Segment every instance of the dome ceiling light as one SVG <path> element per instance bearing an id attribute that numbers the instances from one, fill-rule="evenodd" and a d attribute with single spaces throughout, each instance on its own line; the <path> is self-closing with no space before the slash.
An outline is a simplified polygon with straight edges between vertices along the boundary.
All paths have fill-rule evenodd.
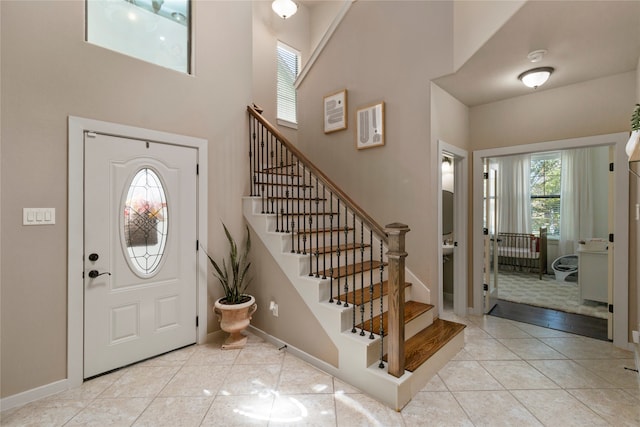
<path id="1" fill-rule="evenodd" d="M 547 81 L 552 73 L 554 72 L 554 67 L 540 67 L 531 69 L 522 73 L 517 78 L 522 81 L 523 84 L 529 87 L 536 89 Z"/>
<path id="2" fill-rule="evenodd" d="M 297 11 L 298 6 L 291 0 L 274 0 L 272 3 L 272 8 L 275 13 L 282 18 L 285 19 L 289 18 L 294 15 Z"/>

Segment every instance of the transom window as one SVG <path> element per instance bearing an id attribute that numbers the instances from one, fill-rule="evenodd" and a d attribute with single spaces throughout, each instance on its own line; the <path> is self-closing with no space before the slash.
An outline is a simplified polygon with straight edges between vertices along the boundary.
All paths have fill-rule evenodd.
<path id="1" fill-rule="evenodd" d="M 190 0 L 86 0 L 86 40 L 90 43 L 161 66 L 185 73 L 190 73 Z"/>

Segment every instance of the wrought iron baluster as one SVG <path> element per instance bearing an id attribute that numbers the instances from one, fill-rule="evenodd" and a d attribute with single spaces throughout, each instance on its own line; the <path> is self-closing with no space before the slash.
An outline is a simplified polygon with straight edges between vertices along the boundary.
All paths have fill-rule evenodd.
<path id="1" fill-rule="evenodd" d="M 380 342 L 380 362 L 378 366 L 382 370 L 385 366 L 383 361 L 384 353 L 384 336 L 383 313 L 383 294 L 381 291 L 380 296 Z M 384 272 L 383 253 L 383 241 L 381 237 L 380 244 L 380 282 L 382 285 Z"/>
<path id="2" fill-rule="evenodd" d="M 302 239 L 303 243 L 303 249 L 302 254 L 305 255 L 307 254 L 306 249 L 307 234 L 306 229 L 306 207 L 307 203 L 306 192 L 307 188 L 306 183 L 307 175 L 306 171 L 306 167 L 303 163 L 303 175 L 305 184 L 303 187 L 303 199 L 302 203 L 303 207 L 303 216 L 302 220 L 303 228 L 303 235 Z"/>
<path id="3" fill-rule="evenodd" d="M 353 228 L 352 235 L 353 239 L 352 248 L 352 266 L 353 264 L 352 273 L 352 295 L 353 293 L 352 302 L 352 333 L 356 333 L 356 300 L 357 288 L 356 290 L 357 283 L 356 276 L 357 272 L 356 255 L 356 230 L 355 211 L 352 214 L 352 220 Z"/>
<path id="4" fill-rule="evenodd" d="M 279 179 L 277 174 L 277 170 L 275 169 L 274 154 L 274 141 L 273 143 L 274 135 L 270 134 L 269 142 L 270 144 L 269 158 L 268 160 L 269 164 L 269 168 L 275 180 L 275 184 L 277 184 Z M 277 185 L 271 184 L 270 186 L 271 192 L 271 199 L 270 197 L 271 205 L 271 209 L 270 213 L 273 214 L 275 213 L 274 207 L 275 197 L 274 191 L 275 192 Z"/>
<path id="5" fill-rule="evenodd" d="M 326 279 L 326 267 L 327 269 L 326 261 L 327 253 L 331 254 L 331 247 L 328 252 L 326 248 L 326 219 L 327 214 L 326 209 L 326 188 L 323 184 L 322 189 L 323 203 L 322 201 L 323 208 L 322 215 L 323 221 L 323 225 L 322 227 L 325 232 L 323 235 L 323 272 L 322 279 Z"/>
<path id="6" fill-rule="evenodd" d="M 337 233 L 337 250 L 336 254 L 337 264 L 337 296 L 336 305 L 342 305 L 341 298 L 341 289 L 340 266 L 340 258 L 341 254 L 340 241 L 341 228 L 340 227 L 340 200 L 338 197 L 337 202 L 337 229 L 336 227 Z M 331 276 L 334 276 L 333 272 Z"/>
<path id="7" fill-rule="evenodd" d="M 365 310 L 364 299 L 364 277 L 365 273 L 364 262 L 364 228 L 363 223 L 361 220 L 360 241 L 361 268 L 361 288 L 360 286 L 361 298 L 360 312 L 361 318 L 361 330 L 360 335 L 363 336 L 365 335 L 364 328 L 364 314 Z"/>
<path id="8" fill-rule="evenodd" d="M 300 254 L 300 212 L 301 214 L 300 205 L 300 179 L 301 175 L 299 162 L 298 161 L 296 170 L 297 176 L 297 209 L 296 213 L 297 229 L 296 238 L 297 244 L 296 253 Z M 303 178 L 303 186 L 304 184 L 304 176 Z"/>
<path id="9" fill-rule="evenodd" d="M 330 298 L 329 302 L 332 303 L 334 302 L 333 295 L 333 195 L 330 191 L 329 198 L 330 196 L 330 216 L 329 214 L 330 223 L 329 227 L 330 233 L 330 244 L 331 250 L 329 254 L 330 258 L 330 271 L 329 269 L 330 275 Z"/>
<path id="10" fill-rule="evenodd" d="M 285 218 L 286 228 L 285 232 L 288 233 L 290 232 L 289 226 L 290 212 L 291 195 L 291 190 L 293 183 L 293 178 L 288 176 L 286 172 L 286 168 L 285 167 L 284 179 L 286 179 L 286 216 Z M 291 175 L 293 175 L 293 163 L 292 152 L 291 154 L 287 148 L 285 157 L 286 163 L 290 165 Z"/>
<path id="11" fill-rule="evenodd" d="M 348 272 L 348 253 L 347 249 L 348 245 L 348 210 L 345 205 L 345 223 L 344 227 L 345 243 L 345 250 L 344 252 L 345 256 L 344 260 L 345 268 L 345 274 L 344 278 L 345 282 L 344 287 L 344 293 L 345 297 L 344 306 L 345 308 L 349 307 L 348 300 L 349 285 L 348 282 L 349 277 Z"/>
<path id="12" fill-rule="evenodd" d="M 261 128 L 261 136 L 260 140 L 261 148 L 260 165 L 259 163 L 262 184 L 261 185 L 261 202 L 262 208 L 261 213 L 264 214 L 266 213 L 265 209 L 266 193 L 265 183 L 268 179 L 268 171 L 265 170 L 264 162 L 265 154 L 265 144 L 264 140 L 265 130 L 264 126 L 261 125 L 260 130 Z"/>
<path id="13" fill-rule="evenodd" d="M 316 259 L 316 266 L 315 277 L 318 278 L 320 277 L 319 272 L 319 249 L 320 251 L 319 244 L 320 230 L 319 216 L 320 212 L 319 207 L 320 198 L 319 191 L 319 181 L 316 176 L 316 198 L 315 196 L 316 210 L 315 214 L 316 220 L 316 241 L 314 254 Z"/>
<path id="14" fill-rule="evenodd" d="M 275 214 L 276 212 L 276 232 L 280 232 L 279 222 L 282 206 L 282 200 L 281 196 L 282 186 L 282 178 L 280 174 L 280 168 L 277 166 L 278 162 L 278 154 L 279 140 L 275 137 L 275 144 L 274 152 L 275 150 L 274 171 L 275 177 L 278 178 L 274 188 L 275 194 L 274 200 L 276 205 Z"/>
<path id="15" fill-rule="evenodd" d="M 370 332 L 369 339 L 374 339 L 375 337 L 373 331 L 373 324 L 374 312 L 373 308 L 374 300 L 374 283 L 373 252 L 373 232 L 374 231 L 370 230 L 370 288 L 369 286 L 370 299 L 369 303 L 370 309 Z M 381 295 L 382 293 L 382 288 L 383 284 L 379 283 Z"/>
<path id="16" fill-rule="evenodd" d="M 254 196 L 255 190 L 255 177 L 253 168 L 254 164 L 253 154 L 255 137 L 255 124 L 256 120 L 252 117 L 250 120 L 250 126 L 249 149 L 249 169 L 250 181 L 249 179 L 250 185 L 250 196 Z"/>

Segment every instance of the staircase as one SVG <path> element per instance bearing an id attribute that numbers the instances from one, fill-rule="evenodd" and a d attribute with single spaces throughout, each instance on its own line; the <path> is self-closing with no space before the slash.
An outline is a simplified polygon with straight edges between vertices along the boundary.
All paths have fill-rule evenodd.
<path id="1" fill-rule="evenodd" d="M 376 223 L 292 145 L 252 107 L 248 107 L 250 118 L 250 145 L 251 195 L 243 199 L 244 216 L 335 345 L 339 352 L 337 376 L 398 411 L 405 406 L 433 375 L 464 346 L 463 325 L 434 317 L 428 288 L 404 266 L 404 235 L 409 229 L 401 224 L 392 224 L 384 228 Z"/>

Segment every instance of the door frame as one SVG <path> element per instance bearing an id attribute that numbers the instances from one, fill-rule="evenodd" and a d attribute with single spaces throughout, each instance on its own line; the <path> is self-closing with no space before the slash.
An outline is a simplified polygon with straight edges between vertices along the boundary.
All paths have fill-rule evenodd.
<path id="1" fill-rule="evenodd" d="M 438 257 L 438 294 L 439 313 L 443 311 L 444 304 L 443 298 L 442 227 L 442 181 L 441 164 L 443 155 L 448 154 L 454 156 L 454 231 L 458 245 L 454 250 L 453 297 L 454 313 L 459 316 L 466 316 L 468 311 L 467 296 L 467 255 L 468 251 L 467 240 L 468 233 L 467 229 L 468 213 L 468 155 L 467 151 L 438 139 L 438 153 L 436 166 L 438 171 L 438 230 L 439 242 L 437 251 Z"/>
<path id="2" fill-rule="evenodd" d="M 626 349 L 630 348 L 628 341 L 628 270 L 629 252 L 628 248 L 629 230 L 629 183 L 625 145 L 628 138 L 628 133 L 618 133 L 560 140 L 481 150 L 475 151 L 473 155 L 473 301 L 473 314 L 482 315 L 482 295 L 483 291 L 482 270 L 482 187 L 483 183 L 482 168 L 482 162 L 484 158 L 536 152 L 609 145 L 615 147 L 615 162 L 614 175 L 615 185 L 614 204 L 615 208 L 614 221 L 615 249 L 614 272 L 614 287 L 613 304 L 615 308 L 613 315 L 613 342 L 615 346 Z"/>
<path id="3" fill-rule="evenodd" d="M 208 188 L 207 172 L 208 168 L 207 140 L 198 138 L 79 117 L 69 116 L 68 121 L 68 235 L 68 268 L 67 272 L 68 292 L 67 317 L 67 387 L 77 386 L 83 383 L 84 335 L 84 282 L 83 278 L 84 230 L 84 132 L 89 131 L 135 139 L 140 139 L 177 145 L 196 149 L 198 154 L 199 174 L 197 193 L 197 213 L 198 217 L 197 232 L 199 241 L 207 241 L 207 217 L 206 213 Z M 201 343 L 206 340 L 207 310 L 207 261 L 204 251 L 198 251 L 197 260 L 198 267 L 196 277 L 196 315 L 202 317 L 196 332 L 196 342 Z"/>

